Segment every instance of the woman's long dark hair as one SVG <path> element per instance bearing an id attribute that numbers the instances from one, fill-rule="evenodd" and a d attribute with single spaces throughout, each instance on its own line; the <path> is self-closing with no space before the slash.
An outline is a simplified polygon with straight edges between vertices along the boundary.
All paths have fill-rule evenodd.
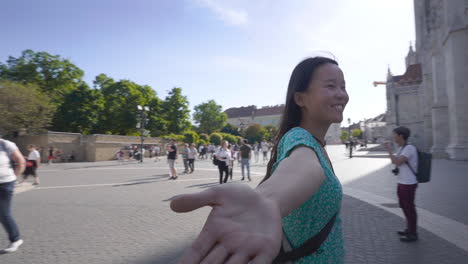
<path id="1" fill-rule="evenodd" d="M 321 66 L 328 63 L 339 65 L 335 60 L 323 57 L 315 57 L 313 58 L 309 58 L 304 60 L 297 65 L 293 71 L 289 82 L 285 106 L 282 114 L 281 123 L 276 138 L 274 146 L 271 153 L 271 157 L 268 164 L 266 174 L 260 184 L 267 180 L 271 176 L 273 167 L 278 157 L 278 146 L 282 137 L 291 129 L 300 125 L 302 117 L 301 108 L 296 103 L 294 98 L 295 92 L 304 92 L 306 91 L 313 76 L 317 69 Z"/>

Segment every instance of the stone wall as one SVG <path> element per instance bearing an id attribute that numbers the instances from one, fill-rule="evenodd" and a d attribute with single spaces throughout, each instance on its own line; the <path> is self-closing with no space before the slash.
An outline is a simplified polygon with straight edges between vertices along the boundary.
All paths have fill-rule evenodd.
<path id="1" fill-rule="evenodd" d="M 141 138 L 136 136 L 99 135 L 101 134 L 89 135 L 84 135 L 76 133 L 52 132 L 48 132 L 43 134 L 37 135 L 20 136 L 13 140 L 18 146 L 24 155 L 28 155 L 27 146 L 33 144 L 40 148 L 42 162 L 47 162 L 49 151 L 49 147 L 53 147 L 54 151 L 59 149 L 62 153 L 62 158 L 58 161 L 68 161 L 71 155 L 75 156 L 75 161 L 100 161 L 113 160 L 117 151 L 121 149 L 136 145 L 140 146 Z M 160 138 L 146 137 L 144 140 L 144 146 L 153 145 L 158 145 L 162 148 L 168 141 Z M 148 151 L 145 156 L 148 156 Z"/>

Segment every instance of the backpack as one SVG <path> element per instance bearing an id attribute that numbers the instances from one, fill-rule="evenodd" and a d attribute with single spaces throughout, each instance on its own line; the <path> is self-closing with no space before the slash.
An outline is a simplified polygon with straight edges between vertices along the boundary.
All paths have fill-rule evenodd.
<path id="1" fill-rule="evenodd" d="M 432 159 L 432 155 L 431 153 L 421 152 L 421 151 L 417 149 L 418 161 L 417 174 L 408 162 L 406 162 L 406 163 L 415 176 L 416 176 L 418 183 L 425 183 L 430 181 L 431 173 Z"/>

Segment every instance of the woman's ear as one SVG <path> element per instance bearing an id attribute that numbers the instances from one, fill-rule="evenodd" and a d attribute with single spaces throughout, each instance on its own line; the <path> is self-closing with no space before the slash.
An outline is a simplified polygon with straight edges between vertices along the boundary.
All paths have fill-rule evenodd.
<path id="1" fill-rule="evenodd" d="M 300 107 L 304 107 L 304 103 L 303 94 L 299 92 L 295 92 L 294 95 L 294 100 L 296 104 Z"/>

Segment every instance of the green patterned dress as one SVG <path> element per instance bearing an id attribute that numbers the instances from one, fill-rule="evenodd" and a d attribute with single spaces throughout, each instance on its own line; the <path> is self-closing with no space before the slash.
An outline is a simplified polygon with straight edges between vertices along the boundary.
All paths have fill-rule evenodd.
<path id="1" fill-rule="evenodd" d="M 312 148 L 319 159 L 321 165 L 325 175 L 325 178 L 316 194 L 298 208 L 282 219 L 283 225 L 283 229 L 291 245 L 295 248 L 301 245 L 310 238 L 316 235 L 340 209 L 342 198 L 342 187 L 340 182 L 334 173 L 320 145 L 308 131 L 300 127 L 296 127 L 288 131 L 281 139 L 278 148 L 278 157 L 273 169 L 274 170 L 283 159 L 289 156 L 292 151 L 299 146 L 304 146 Z M 333 227 L 327 238 L 321 246 L 320 249 L 313 254 L 299 260 L 294 263 L 328 263 L 339 264 L 344 262 L 344 247 L 341 220 L 338 214 Z"/>

